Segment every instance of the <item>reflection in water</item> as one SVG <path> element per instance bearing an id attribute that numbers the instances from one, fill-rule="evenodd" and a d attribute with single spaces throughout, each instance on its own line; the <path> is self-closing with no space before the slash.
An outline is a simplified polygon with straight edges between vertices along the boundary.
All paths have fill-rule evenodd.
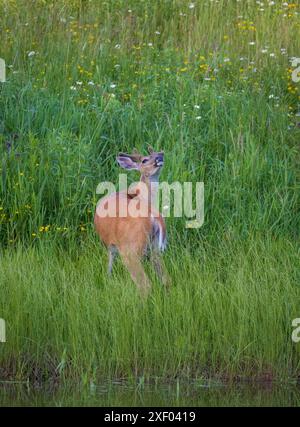
<path id="1" fill-rule="evenodd" d="M 82 388 L 76 387 L 60 387 L 53 391 L 43 388 L 31 390 L 27 387 L 0 383 L 0 406 L 147 406 L 151 407 L 160 406 L 193 406 L 197 407 L 204 406 L 300 406 L 300 388 L 294 385 L 248 385 L 236 384 L 229 386 L 218 384 L 207 384 L 196 382 L 188 383 L 151 384 L 142 385 L 119 381 L 114 381 Z"/>

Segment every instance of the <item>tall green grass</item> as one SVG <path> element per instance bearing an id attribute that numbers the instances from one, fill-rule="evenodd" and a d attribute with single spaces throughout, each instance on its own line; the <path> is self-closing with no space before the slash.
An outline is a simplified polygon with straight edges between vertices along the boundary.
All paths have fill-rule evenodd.
<path id="1" fill-rule="evenodd" d="M 146 304 L 141 301 L 135 286 L 120 261 L 112 278 L 108 278 L 106 272 L 106 258 L 103 252 L 93 241 L 67 254 L 48 244 L 36 249 L 7 251 L 1 259 L 0 277 L 1 283 L 1 312 L 7 323 L 7 343 L 1 346 L 1 362 L 11 361 L 17 364 L 16 377 L 20 379 L 38 375 L 39 379 L 51 375 L 65 374 L 72 377 L 127 376 L 161 377 L 217 375 L 222 376 L 248 376 L 287 377 L 296 375 L 299 369 L 299 347 L 291 341 L 292 321 L 298 314 L 300 293 L 297 281 L 297 255 L 295 245 L 282 239 L 258 238 L 253 237 L 247 241 L 236 240 L 218 241 L 218 248 L 203 244 L 193 255 L 173 244 L 165 259 L 174 286 L 168 295 L 156 280 L 149 265 L 146 269 L 154 281 L 153 292 Z"/>
<path id="2" fill-rule="evenodd" d="M 132 375 L 272 375 L 281 376 L 299 375 L 299 346 L 291 341 L 292 319 L 299 316 L 298 260 L 299 208 L 297 172 L 299 131 L 299 85 L 291 80 L 290 57 L 299 56 L 299 4 L 260 6 L 255 2 L 195 1 L 158 1 L 6 1 L 0 4 L 1 56 L 7 62 L 7 82 L 0 85 L 0 317 L 7 321 L 7 343 L 0 345 L 1 376 L 17 377 L 60 375 L 85 377 Z M 145 150 L 147 143 L 165 151 L 165 164 L 161 179 L 169 181 L 205 181 L 205 223 L 199 230 L 185 229 L 185 219 L 168 218 L 169 248 L 165 258 L 173 283 L 172 291 L 166 296 L 147 265 L 154 284 L 153 294 L 145 306 L 141 303 L 127 273 L 120 264 L 111 280 L 106 275 L 106 255 L 93 232 L 93 212 L 97 201 L 96 188 L 101 180 L 117 182 L 119 171 L 114 158 L 118 151 Z"/>

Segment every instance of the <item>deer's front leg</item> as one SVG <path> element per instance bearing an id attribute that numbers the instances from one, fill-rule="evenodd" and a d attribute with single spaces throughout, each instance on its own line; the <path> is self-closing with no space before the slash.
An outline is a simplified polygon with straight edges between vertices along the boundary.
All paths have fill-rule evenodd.
<path id="1" fill-rule="evenodd" d="M 109 256 L 108 267 L 108 275 L 111 275 L 112 271 L 112 269 L 115 258 L 117 254 L 117 250 L 115 246 L 114 245 L 110 245 L 108 249 Z"/>

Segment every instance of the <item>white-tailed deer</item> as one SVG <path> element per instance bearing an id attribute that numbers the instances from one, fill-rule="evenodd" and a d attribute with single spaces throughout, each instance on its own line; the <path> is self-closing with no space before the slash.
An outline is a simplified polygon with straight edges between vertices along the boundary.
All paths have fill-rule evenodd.
<path id="1" fill-rule="evenodd" d="M 167 278 L 159 254 L 166 246 L 166 229 L 164 219 L 155 207 L 155 200 L 157 193 L 160 172 L 164 162 L 164 152 L 155 152 L 149 146 L 149 156 L 144 156 L 136 152 L 132 154 L 119 153 L 116 160 L 120 166 L 128 170 L 138 170 L 141 175 L 140 181 L 131 189 L 111 194 L 101 199 L 97 206 L 94 219 L 96 231 L 108 249 L 109 256 L 108 270 L 111 274 L 114 257 L 119 253 L 131 276 L 141 292 L 142 296 L 146 297 L 151 289 L 151 284 L 143 268 L 141 261 L 142 257 L 150 250 L 150 258 L 158 275 L 165 285 L 167 285 Z"/>

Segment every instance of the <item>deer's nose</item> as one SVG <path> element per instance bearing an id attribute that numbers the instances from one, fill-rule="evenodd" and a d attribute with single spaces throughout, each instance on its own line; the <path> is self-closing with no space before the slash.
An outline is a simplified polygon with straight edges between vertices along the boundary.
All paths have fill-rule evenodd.
<path id="1" fill-rule="evenodd" d="M 156 156 L 155 163 L 156 161 L 156 166 L 162 166 L 164 162 L 164 158 L 163 154 L 159 154 Z"/>

